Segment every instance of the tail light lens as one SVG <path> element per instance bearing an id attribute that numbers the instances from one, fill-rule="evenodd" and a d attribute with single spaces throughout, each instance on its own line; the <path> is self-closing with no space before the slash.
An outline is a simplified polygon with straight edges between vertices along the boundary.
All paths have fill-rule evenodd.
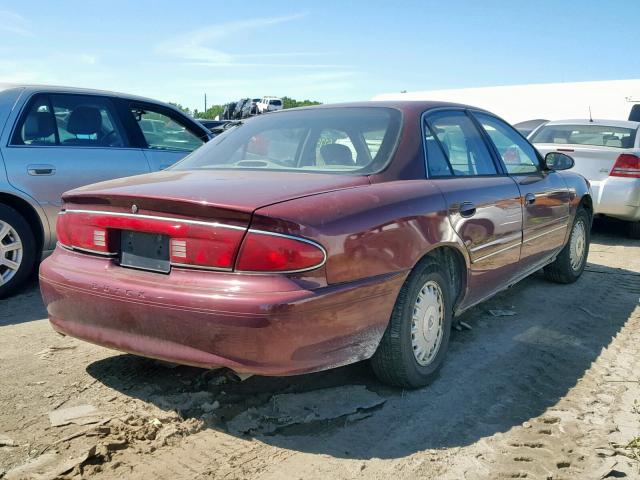
<path id="1" fill-rule="evenodd" d="M 326 258 L 325 250 L 319 245 L 314 242 L 301 238 L 252 230 L 249 230 L 241 246 L 236 263 L 236 270 L 246 272 L 295 272 L 311 270 L 323 265 Z"/>
<path id="2" fill-rule="evenodd" d="M 122 230 L 129 230 L 166 235 L 170 238 L 170 262 L 175 265 L 227 270 L 232 270 L 234 259 L 246 228 L 230 225 L 165 218 L 138 216 L 113 215 L 100 212 L 84 212 L 71 210 L 60 214 L 57 221 L 57 231 L 58 241 L 66 247 L 108 255 L 118 255 L 120 247 L 120 235 Z"/>
<path id="3" fill-rule="evenodd" d="M 114 253 L 109 251 L 109 244 L 114 242 L 108 242 L 108 233 L 106 229 L 93 225 L 84 223 L 74 216 L 62 213 L 58 216 L 56 226 L 58 241 L 65 246 L 86 250 L 102 254 L 110 254 Z"/>
<path id="4" fill-rule="evenodd" d="M 640 157 L 632 154 L 621 154 L 617 159 L 610 173 L 610 176 L 619 177 L 623 177 L 640 178 Z"/>
<path id="5" fill-rule="evenodd" d="M 311 270 L 322 266 L 326 259 L 325 249 L 317 243 L 303 238 L 258 230 L 253 230 L 231 225 L 138 215 L 134 216 L 90 211 L 71 210 L 61 212 L 57 220 L 57 230 L 58 240 L 63 246 L 104 255 L 117 256 L 120 250 L 120 236 L 123 229 L 169 236 L 170 260 L 171 265 L 219 270 L 233 270 L 235 258 L 235 270 L 247 272 L 297 272 Z"/>

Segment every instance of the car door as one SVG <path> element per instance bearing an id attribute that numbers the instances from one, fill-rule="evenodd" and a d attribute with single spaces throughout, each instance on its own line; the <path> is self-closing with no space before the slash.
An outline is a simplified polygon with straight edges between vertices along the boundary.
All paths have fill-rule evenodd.
<path id="1" fill-rule="evenodd" d="M 519 190 L 513 179 L 503 174 L 491 153 L 483 135 L 474 122 L 464 110 L 452 110 L 446 109 L 427 114 L 423 124 L 428 175 L 436 184 L 445 198 L 451 224 L 466 247 L 470 261 L 470 270 L 468 290 L 470 294 L 460 307 L 467 307 L 480 301 L 502 288 L 517 276 L 522 236 L 522 210 Z"/>
<path id="2" fill-rule="evenodd" d="M 565 182 L 558 173 L 543 169 L 541 159 L 535 148 L 507 123 L 491 115 L 481 112 L 473 112 L 474 116 L 485 131 L 506 172 L 517 183 L 523 203 L 523 243 L 520 258 L 521 270 L 525 273 L 538 268 L 552 257 L 563 247 L 569 226 L 569 213 L 570 193 Z"/>
<path id="3" fill-rule="evenodd" d="M 207 132 L 194 122 L 170 108 L 148 102 L 127 102 L 126 113 L 128 117 L 125 121 L 135 130 L 139 142 L 145 156 L 148 160 L 152 171 L 162 170 L 177 162 L 207 141 L 209 137 Z"/>
<path id="4" fill-rule="evenodd" d="M 108 96 L 47 92 L 34 94 L 25 102 L 24 107 L 18 115 L 4 152 L 8 179 L 13 186 L 31 196 L 43 207 L 49 222 L 53 227 L 61 204 L 60 195 L 70 189 L 100 181 L 150 172 L 149 164 L 139 148 L 132 148 L 118 116 L 112 99 Z M 53 243 L 44 248 L 52 248 Z"/>

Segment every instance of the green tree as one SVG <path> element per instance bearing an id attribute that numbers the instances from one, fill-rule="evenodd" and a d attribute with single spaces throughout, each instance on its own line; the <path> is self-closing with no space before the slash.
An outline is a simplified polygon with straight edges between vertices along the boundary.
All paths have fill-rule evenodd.
<path id="1" fill-rule="evenodd" d="M 307 99 L 300 101 L 286 96 L 282 97 L 283 105 L 284 109 L 300 107 L 307 106 L 316 105 L 320 105 L 321 102 L 309 100 Z"/>

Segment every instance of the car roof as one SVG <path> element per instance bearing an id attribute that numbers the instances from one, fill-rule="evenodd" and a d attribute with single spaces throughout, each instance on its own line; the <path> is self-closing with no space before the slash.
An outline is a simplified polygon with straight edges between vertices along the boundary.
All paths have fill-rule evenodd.
<path id="1" fill-rule="evenodd" d="M 563 125 L 599 125 L 611 127 L 617 127 L 637 129 L 640 125 L 640 122 L 624 120 L 595 119 L 592 120 L 588 119 L 568 119 L 566 120 L 560 120 L 550 121 L 544 126 Z"/>
<path id="2" fill-rule="evenodd" d="M 30 92 L 37 92 L 41 91 L 63 93 L 97 95 L 105 95 L 132 100 L 144 102 L 150 102 L 164 105 L 175 109 L 172 105 L 158 100 L 146 97 L 118 92 L 104 90 L 76 87 L 40 84 L 0 83 L 0 91 L 18 88 L 26 90 Z"/>
<path id="3" fill-rule="evenodd" d="M 321 109 L 330 108 L 379 107 L 394 108 L 399 110 L 412 112 L 429 110 L 439 108 L 446 108 L 465 109 L 467 108 L 488 113 L 492 113 L 480 108 L 468 105 L 449 102 L 437 101 L 409 100 L 403 100 L 399 101 L 393 100 L 385 100 L 381 101 L 365 101 L 341 103 L 326 104 L 307 106 L 273 112 L 275 114 L 280 114 L 294 110 Z"/>

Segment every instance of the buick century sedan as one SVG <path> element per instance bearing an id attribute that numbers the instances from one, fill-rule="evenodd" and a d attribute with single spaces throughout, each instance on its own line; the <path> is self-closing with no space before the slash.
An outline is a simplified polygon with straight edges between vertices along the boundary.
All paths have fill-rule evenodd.
<path id="1" fill-rule="evenodd" d="M 406 387 L 426 386 L 445 358 L 453 317 L 542 268 L 552 281 L 567 283 L 577 280 L 586 265 L 593 209 L 589 185 L 581 175 L 562 171 L 574 166 L 571 157 L 553 151 L 544 158 L 512 127 L 489 112 L 463 105 L 431 102 L 367 102 L 287 110 L 251 119 L 222 134 L 166 171 L 96 184 L 67 192 L 57 222 L 58 246 L 40 268 L 40 283 L 52 327 L 58 332 L 118 350 L 177 363 L 209 368 L 226 367 L 236 372 L 266 375 L 290 375 L 323 370 L 370 358 L 375 374 L 386 383 Z"/>

